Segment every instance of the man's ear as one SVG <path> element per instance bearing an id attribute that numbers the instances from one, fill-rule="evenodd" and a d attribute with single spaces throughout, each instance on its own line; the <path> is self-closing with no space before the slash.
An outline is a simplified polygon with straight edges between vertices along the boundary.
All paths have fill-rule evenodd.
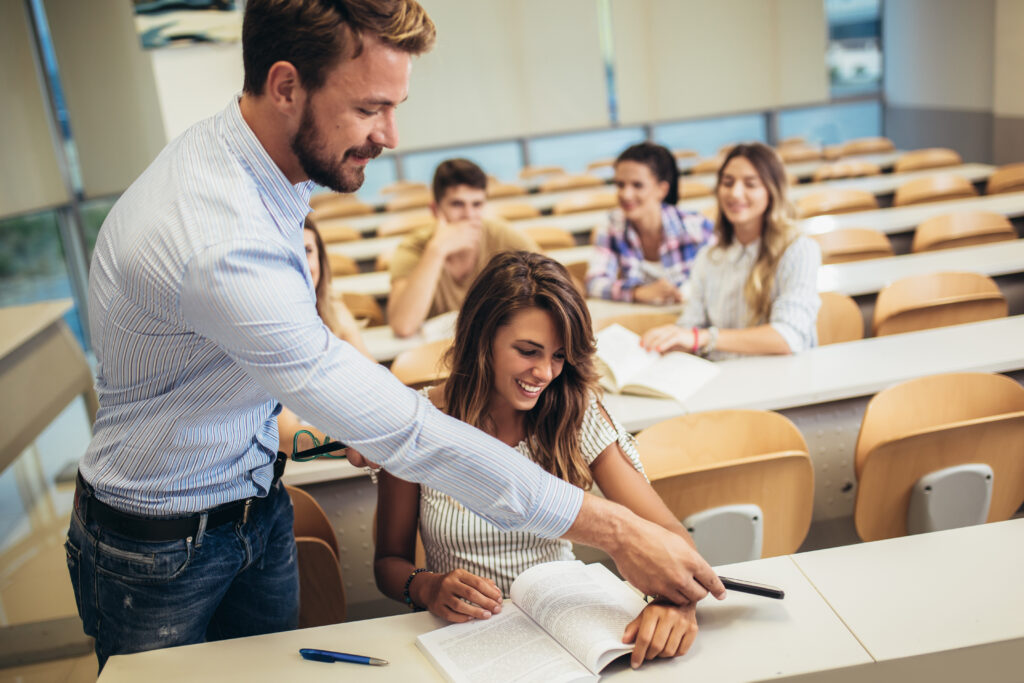
<path id="1" fill-rule="evenodd" d="M 273 64 L 268 71 L 267 78 L 264 90 L 264 95 L 281 114 L 289 118 L 299 119 L 304 109 L 307 93 L 302 86 L 297 69 L 288 61 L 278 61 Z"/>
<path id="2" fill-rule="evenodd" d="M 436 201 L 430 201 L 429 208 L 434 218 L 440 218 L 439 209 Z"/>

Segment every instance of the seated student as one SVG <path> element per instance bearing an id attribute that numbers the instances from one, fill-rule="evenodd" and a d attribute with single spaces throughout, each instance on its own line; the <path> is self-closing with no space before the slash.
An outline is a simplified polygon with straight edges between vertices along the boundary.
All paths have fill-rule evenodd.
<path id="1" fill-rule="evenodd" d="M 640 303 L 669 304 L 683 301 L 682 289 L 689 277 L 693 261 L 700 248 L 713 236 L 713 225 L 704 215 L 678 209 L 678 170 L 675 158 L 665 147 L 648 142 L 628 147 L 616 160 L 614 178 L 620 210 L 612 212 L 610 223 L 595 233 L 595 254 L 588 267 L 586 282 L 587 296 Z"/>
<path id="2" fill-rule="evenodd" d="M 331 275 L 328 258 L 322 238 L 313 220 L 307 217 L 304 224 L 303 238 L 307 260 L 316 297 L 316 303 L 318 314 L 325 324 L 336 336 L 350 344 L 367 357 L 374 360 L 363 340 L 359 330 L 359 325 L 345 305 L 339 300 L 332 301 L 330 294 L 330 283 Z M 302 422 L 298 416 L 286 407 L 282 407 L 281 413 L 278 415 L 279 449 L 286 453 L 292 453 L 295 434 L 301 430 L 306 430 L 314 434 L 317 439 L 323 440 L 323 434 L 311 426 Z"/>
<path id="3" fill-rule="evenodd" d="M 606 497 L 693 542 L 647 481 L 632 436 L 610 417 L 600 402 L 593 359 L 595 350 L 588 307 L 563 266 L 542 255 L 521 251 L 496 255 L 474 282 L 458 317 L 454 346 L 450 352 L 451 376 L 444 384 L 422 390 L 438 408 L 491 434 L 553 474 L 587 490 L 596 482 Z M 497 613 L 514 577 L 537 563 L 574 558 L 570 542 L 518 532 L 502 532 L 439 491 L 382 474 L 379 484 L 375 577 L 382 593 L 456 623 Z M 684 654 L 696 634 L 695 608 L 654 602 L 626 630 L 627 642 L 637 639 L 634 663 L 657 656 L 668 657 Z M 427 567 L 421 570 L 413 565 L 417 530 L 422 534 Z"/>
<path id="4" fill-rule="evenodd" d="M 414 231 L 403 240 L 392 258 L 390 266 L 391 288 L 387 308 L 388 321 L 396 335 L 402 337 L 414 334 L 426 319 L 459 308 L 472 281 L 494 254 L 508 250 L 539 250 L 535 242 L 522 232 L 501 221 L 484 219 L 487 179 L 484 173 L 476 164 L 464 159 L 451 159 L 441 163 L 435 171 L 432 190 L 434 199 L 431 208 L 438 223 Z"/>
<path id="5" fill-rule="evenodd" d="M 719 213 L 715 230 L 717 243 L 701 250 L 693 267 L 689 300 L 677 324 L 653 328 L 642 336 L 644 347 L 662 352 L 679 349 L 719 359 L 746 354 L 788 354 L 816 346 L 816 322 L 820 301 L 817 289 L 817 272 L 822 259 L 816 242 L 799 234 L 787 196 L 787 180 L 783 163 L 772 149 L 758 142 L 733 146 L 719 170 L 716 188 Z"/>

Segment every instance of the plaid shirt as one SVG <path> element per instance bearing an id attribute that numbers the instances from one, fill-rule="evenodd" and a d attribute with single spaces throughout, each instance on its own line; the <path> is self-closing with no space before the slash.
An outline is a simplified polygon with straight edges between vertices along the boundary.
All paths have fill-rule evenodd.
<path id="1" fill-rule="evenodd" d="M 595 236 L 595 253 L 589 264 L 586 279 L 587 296 L 622 301 L 633 301 L 634 288 L 654 280 L 644 269 L 644 256 L 638 231 L 625 218 L 621 211 L 617 210 L 610 213 L 610 223 L 606 228 L 598 230 Z M 662 204 L 662 222 L 663 238 L 659 249 L 660 261 L 667 279 L 679 289 L 688 281 L 693 262 L 700 248 L 711 241 L 713 233 L 713 223 L 703 214 L 679 210 L 675 205 Z"/>

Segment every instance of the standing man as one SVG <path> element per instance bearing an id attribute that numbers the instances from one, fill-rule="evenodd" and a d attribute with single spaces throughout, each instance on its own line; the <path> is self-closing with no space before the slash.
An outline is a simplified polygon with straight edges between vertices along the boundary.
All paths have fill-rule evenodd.
<path id="1" fill-rule="evenodd" d="M 449 159 L 438 165 L 433 178 L 431 209 L 438 222 L 413 231 L 402 240 L 390 262 L 391 288 L 387 308 L 389 323 L 397 337 L 413 335 L 427 318 L 460 308 L 472 283 L 495 254 L 511 250 L 540 251 L 529 235 L 500 220 L 485 219 L 487 178 L 479 166 L 466 159 Z"/>
<path id="2" fill-rule="evenodd" d="M 90 273 L 90 322 L 98 361 L 97 386 L 100 403 L 93 439 L 82 461 L 67 545 L 68 564 L 85 633 L 94 636 L 101 669 L 109 655 L 293 628 L 297 620 L 298 596 L 291 506 L 276 469 L 277 415 L 283 403 L 400 476 L 445 491 L 498 527 L 564 537 L 606 549 L 635 586 L 679 602 L 725 592 L 711 568 L 677 536 L 551 476 L 492 438 L 431 408 L 429 403 L 330 333 L 318 316 L 301 234 L 313 180 L 346 193 L 360 187 L 366 162 L 397 143 L 395 108 L 406 96 L 412 56 L 431 48 L 435 27 L 415 0 L 249 0 L 243 27 L 244 89 L 221 113 L 197 124 L 171 142 L 114 206 L 98 237 Z"/>

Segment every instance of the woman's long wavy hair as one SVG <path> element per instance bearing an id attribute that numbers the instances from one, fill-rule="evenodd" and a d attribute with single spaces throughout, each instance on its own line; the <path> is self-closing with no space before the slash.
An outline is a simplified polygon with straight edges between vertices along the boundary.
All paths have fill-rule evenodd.
<path id="1" fill-rule="evenodd" d="M 311 218 L 307 217 L 304 223 L 304 230 L 308 230 L 314 234 L 317 251 L 320 275 L 315 287 L 316 303 L 317 310 L 320 317 L 331 332 L 340 337 L 341 326 L 330 297 L 330 289 L 331 273 L 329 260 L 322 237 L 315 223 Z"/>
<path id="2" fill-rule="evenodd" d="M 443 410 L 450 415 L 486 431 L 489 426 L 488 406 L 493 388 L 493 342 L 499 329 L 521 311 L 536 307 L 550 313 L 563 340 L 565 359 L 562 372 L 541 393 L 536 404 L 524 417 L 527 440 L 536 462 L 548 472 L 581 488 L 589 489 L 593 480 L 589 467 L 580 455 L 580 428 L 589 405 L 591 392 L 597 388 L 597 373 L 594 366 L 595 344 L 588 307 L 563 265 L 545 256 L 525 251 L 511 251 L 495 255 L 472 284 L 458 317 L 453 345 L 446 358 L 452 373 L 443 388 Z"/>
<path id="3" fill-rule="evenodd" d="M 776 152 L 768 146 L 756 142 L 735 145 L 727 154 L 718 172 L 716 186 L 716 199 L 718 198 L 724 169 L 733 158 L 743 157 L 752 164 L 769 193 L 769 201 L 764 216 L 759 254 L 744 288 L 744 294 L 751 313 L 749 325 L 754 326 L 766 322 L 771 315 L 772 293 L 778 264 L 783 254 L 799 233 L 795 218 L 795 211 L 788 198 L 788 182 L 785 167 Z M 723 210 L 719 200 L 715 230 L 718 248 L 725 248 L 732 244 L 736 231 Z"/>

